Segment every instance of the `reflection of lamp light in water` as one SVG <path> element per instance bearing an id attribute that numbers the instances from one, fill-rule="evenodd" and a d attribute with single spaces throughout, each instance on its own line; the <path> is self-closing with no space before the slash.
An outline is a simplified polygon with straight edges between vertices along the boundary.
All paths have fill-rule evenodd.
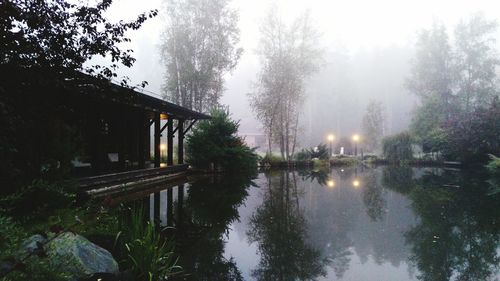
<path id="1" fill-rule="evenodd" d="M 352 183 L 353 187 L 355 187 L 356 188 L 360 186 L 360 184 L 359 180 L 355 179 Z"/>
<path id="2" fill-rule="evenodd" d="M 335 183 L 334 180 L 328 180 L 327 182 L 327 186 L 331 188 L 335 187 Z"/>

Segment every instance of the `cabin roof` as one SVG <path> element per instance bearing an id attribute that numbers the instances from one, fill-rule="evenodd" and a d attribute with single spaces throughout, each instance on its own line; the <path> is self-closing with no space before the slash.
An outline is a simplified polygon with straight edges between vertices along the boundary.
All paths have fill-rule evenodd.
<path id="1" fill-rule="evenodd" d="M 133 88 L 126 87 L 112 82 L 108 82 L 108 85 L 103 87 L 99 86 L 100 91 L 88 91 L 91 93 L 100 93 L 101 98 L 103 98 L 115 103 L 120 103 L 146 110 L 155 112 L 164 113 L 175 119 L 193 120 L 210 119 L 209 115 L 189 109 L 156 97 L 142 93 Z M 85 75 L 91 79 L 97 79 L 97 78 Z M 92 85 L 102 85 L 102 81 L 99 82 L 101 83 Z"/>

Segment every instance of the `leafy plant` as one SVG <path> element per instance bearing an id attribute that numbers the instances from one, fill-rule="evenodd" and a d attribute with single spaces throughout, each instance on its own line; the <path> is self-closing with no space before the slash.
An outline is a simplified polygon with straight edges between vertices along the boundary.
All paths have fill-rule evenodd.
<path id="1" fill-rule="evenodd" d="M 326 144 L 319 144 L 318 146 L 311 148 L 307 149 L 303 149 L 296 154 L 296 159 L 300 161 L 306 160 L 310 160 L 316 158 L 322 160 L 328 160 L 329 158 L 329 150 Z"/>
<path id="2" fill-rule="evenodd" d="M 403 132 L 398 134 L 384 138 L 382 144 L 383 142 L 383 155 L 386 160 L 393 162 L 408 160 L 411 160 L 413 157 L 412 142 L 412 138 L 408 132 Z"/>
<path id="3" fill-rule="evenodd" d="M 122 231 L 117 234 L 115 241 L 115 247 L 119 247 L 122 254 L 125 258 L 122 262 L 123 266 L 130 269 L 139 280 L 146 280 L 150 281 L 165 280 L 170 276 L 181 270 L 177 263 L 173 253 L 174 242 L 164 240 L 159 231 L 150 221 L 146 221 L 143 208 L 136 208 L 130 212 L 130 216 L 124 219 L 120 222 Z"/>
<path id="4" fill-rule="evenodd" d="M 239 126 L 239 122 L 232 120 L 227 109 L 216 109 L 211 112 L 212 119 L 200 122 L 191 135 L 187 139 L 187 154 L 188 162 L 198 169 L 209 169 L 213 168 L 225 171 L 256 171 L 257 165 L 258 157 L 254 150 L 245 145 L 244 141 L 241 137 L 237 136 Z"/>
<path id="5" fill-rule="evenodd" d="M 490 160 L 486 166 L 486 167 L 491 173 L 495 173 L 496 174 L 500 173 L 500 157 L 496 157 L 495 155 L 491 154 L 489 154 Z"/>

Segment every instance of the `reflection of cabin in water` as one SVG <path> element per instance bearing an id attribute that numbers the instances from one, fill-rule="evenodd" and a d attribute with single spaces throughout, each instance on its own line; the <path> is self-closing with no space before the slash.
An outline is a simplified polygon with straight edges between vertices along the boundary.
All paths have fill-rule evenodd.
<path id="1" fill-rule="evenodd" d="M 178 165 L 184 163 L 184 137 L 197 120 L 210 118 L 209 116 L 139 92 L 135 90 L 83 74 L 70 75 L 71 79 L 65 78 L 53 73 L 42 73 L 29 70 L 20 70 L 14 75 L 9 75 L 8 81 L 4 81 L 1 86 L 8 92 L 12 92 L 13 104 L 26 111 L 26 108 L 47 108 L 54 111 L 46 113 L 42 122 L 58 120 L 78 131 L 78 137 L 83 146 L 80 156 L 72 161 L 76 174 L 89 176 L 94 175 L 115 174 L 121 172 Z M 44 145 L 39 145 L 38 151 L 34 151 L 34 155 L 43 153 Z M 176 142 L 177 160 L 174 164 L 174 142 Z M 183 169 L 188 168 L 183 164 Z"/>

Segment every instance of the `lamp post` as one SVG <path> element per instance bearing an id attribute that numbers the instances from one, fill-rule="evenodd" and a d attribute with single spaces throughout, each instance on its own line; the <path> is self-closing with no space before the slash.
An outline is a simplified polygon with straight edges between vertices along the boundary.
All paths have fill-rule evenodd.
<path id="1" fill-rule="evenodd" d="M 358 134 L 354 134 L 352 138 L 354 142 L 355 146 L 355 156 L 357 156 L 357 143 L 359 142 L 360 138 L 360 136 Z"/>
<path id="2" fill-rule="evenodd" d="M 329 134 L 327 137 L 328 142 L 329 140 L 330 148 L 330 158 L 333 154 L 333 147 L 332 149 L 333 142 L 335 138 L 336 137 L 332 134 Z"/>

